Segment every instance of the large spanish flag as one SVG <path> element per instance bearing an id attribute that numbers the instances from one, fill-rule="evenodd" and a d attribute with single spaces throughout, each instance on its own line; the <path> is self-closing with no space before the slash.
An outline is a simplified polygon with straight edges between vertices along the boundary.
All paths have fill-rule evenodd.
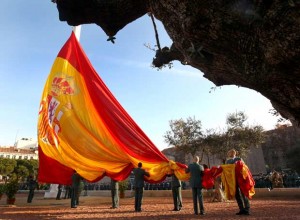
<path id="1" fill-rule="evenodd" d="M 69 184 L 71 180 L 71 175 L 74 169 L 84 178 L 89 181 L 96 181 L 106 175 L 116 180 L 122 180 L 128 177 L 131 171 L 139 162 L 143 162 L 143 168 L 150 172 L 149 182 L 158 182 L 164 179 L 166 175 L 174 172 L 181 179 L 189 179 L 184 171 L 186 166 L 167 159 L 157 148 L 138 126 L 115 98 L 95 71 L 76 38 L 73 32 L 59 53 L 54 63 L 45 85 L 41 101 L 38 122 L 39 165 L 39 174 L 38 178 L 40 182 Z"/>

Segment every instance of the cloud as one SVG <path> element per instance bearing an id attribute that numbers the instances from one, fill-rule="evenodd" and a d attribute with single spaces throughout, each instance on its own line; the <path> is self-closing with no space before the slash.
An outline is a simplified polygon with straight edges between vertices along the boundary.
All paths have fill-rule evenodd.
<path id="1" fill-rule="evenodd" d="M 190 66 L 184 66 L 181 64 L 175 63 L 172 68 L 164 67 L 166 68 L 159 69 L 152 67 L 151 62 L 150 60 L 145 62 L 141 61 L 124 59 L 108 56 L 102 56 L 97 59 L 98 60 L 105 61 L 110 63 L 112 64 L 116 64 L 119 66 L 124 66 L 132 68 L 136 68 L 145 69 L 149 71 L 151 70 L 161 72 L 162 74 L 175 75 L 197 78 L 203 78 L 203 73 L 200 71 Z"/>
<path id="2" fill-rule="evenodd" d="M 173 75 L 174 74 L 182 76 L 199 78 L 203 78 L 203 73 L 201 71 L 194 69 L 196 70 L 191 69 L 191 67 L 187 66 L 186 65 L 186 69 L 184 69 L 176 67 L 172 67 L 171 69 L 167 68 L 167 67 L 161 70 L 164 74 L 165 73 Z"/>

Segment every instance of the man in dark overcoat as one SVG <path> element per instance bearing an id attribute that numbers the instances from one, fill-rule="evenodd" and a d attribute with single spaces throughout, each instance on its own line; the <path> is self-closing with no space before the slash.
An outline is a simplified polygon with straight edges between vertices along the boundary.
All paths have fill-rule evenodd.
<path id="1" fill-rule="evenodd" d="M 135 168 L 133 171 L 134 175 L 135 189 L 135 210 L 136 212 L 140 212 L 142 211 L 141 208 L 143 196 L 144 186 L 144 176 L 150 176 L 150 174 L 143 169 L 142 168 L 142 164 L 140 161 L 138 164 L 138 168 Z"/>
<path id="2" fill-rule="evenodd" d="M 197 156 L 195 156 L 193 160 L 193 163 L 189 164 L 188 168 L 186 169 L 186 173 L 190 173 L 191 174 L 190 179 L 190 186 L 192 189 L 192 193 L 194 209 L 194 214 L 196 215 L 200 214 L 201 215 L 205 215 L 204 204 L 203 204 L 202 185 L 202 179 L 204 168 L 203 166 L 199 164 L 199 157 Z M 200 213 L 199 211 L 199 207 L 200 205 Z M 199 201 L 199 206 L 198 207 L 198 203 Z"/>
<path id="3" fill-rule="evenodd" d="M 174 207 L 173 211 L 180 211 L 182 207 L 182 203 L 181 186 L 181 181 L 177 178 L 175 174 L 172 174 L 171 176 L 172 178 L 171 185 L 173 200 Z"/>
<path id="4" fill-rule="evenodd" d="M 36 179 L 35 181 L 33 177 L 34 176 L 29 176 L 27 184 L 28 184 L 29 194 L 28 193 L 27 203 L 31 203 L 34 196 L 34 190 L 36 189 L 37 185 Z"/>
<path id="5" fill-rule="evenodd" d="M 119 185 L 118 181 L 116 181 L 112 179 L 111 180 L 111 191 L 112 203 L 112 207 L 110 208 L 115 209 L 119 207 Z"/>
<path id="6" fill-rule="evenodd" d="M 249 215 L 250 213 L 250 204 L 249 200 L 243 193 L 240 189 L 240 187 L 238 183 L 238 181 L 236 181 L 236 187 L 235 198 L 237 202 L 239 208 L 239 212 L 236 213 L 236 215 Z M 243 161 L 241 158 L 236 156 L 237 155 L 237 151 L 234 149 L 230 149 L 227 154 L 228 158 L 226 162 L 226 164 L 234 164 L 238 161 Z"/>
<path id="7" fill-rule="evenodd" d="M 74 172 L 72 176 L 71 197 L 71 208 L 77 208 L 77 206 L 79 203 L 79 189 L 82 178 L 74 169 Z"/>

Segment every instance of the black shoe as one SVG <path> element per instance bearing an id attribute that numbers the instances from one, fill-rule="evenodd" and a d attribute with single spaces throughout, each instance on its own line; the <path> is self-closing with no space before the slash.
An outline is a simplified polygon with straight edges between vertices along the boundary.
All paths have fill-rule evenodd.
<path id="1" fill-rule="evenodd" d="M 237 215 L 244 215 L 244 211 L 242 210 L 241 210 L 237 213 L 235 214 Z"/>
<path id="2" fill-rule="evenodd" d="M 249 211 L 246 211 L 245 209 L 244 214 L 245 215 L 250 215 Z"/>
<path id="3" fill-rule="evenodd" d="M 245 210 L 241 210 L 237 213 L 235 214 L 238 215 L 250 215 L 249 212 L 250 211 Z"/>
<path id="4" fill-rule="evenodd" d="M 203 210 L 202 212 L 201 210 L 200 215 L 205 215 L 206 214 Z"/>
<path id="5" fill-rule="evenodd" d="M 71 208 L 77 208 L 77 206 L 71 206 Z"/>

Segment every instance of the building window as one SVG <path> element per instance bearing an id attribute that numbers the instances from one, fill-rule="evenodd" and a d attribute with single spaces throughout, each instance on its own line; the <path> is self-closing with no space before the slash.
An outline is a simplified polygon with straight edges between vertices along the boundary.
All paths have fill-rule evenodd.
<path id="1" fill-rule="evenodd" d="M 16 159 L 16 155 L 13 155 L 12 158 L 15 159 Z"/>
<path id="2" fill-rule="evenodd" d="M 24 156 L 24 159 L 27 160 L 28 158 L 28 156 Z"/>
<path id="3" fill-rule="evenodd" d="M 10 156 L 11 155 L 6 155 L 6 159 L 7 157 L 9 160 Z"/>
<path id="4" fill-rule="evenodd" d="M 33 157 L 31 155 L 30 160 L 33 160 Z"/>
<path id="5" fill-rule="evenodd" d="M 4 158 L 4 155 L 1 155 L 0 157 L 3 158 Z"/>
<path id="6" fill-rule="evenodd" d="M 22 156 L 19 156 L 19 159 L 22 159 Z"/>

